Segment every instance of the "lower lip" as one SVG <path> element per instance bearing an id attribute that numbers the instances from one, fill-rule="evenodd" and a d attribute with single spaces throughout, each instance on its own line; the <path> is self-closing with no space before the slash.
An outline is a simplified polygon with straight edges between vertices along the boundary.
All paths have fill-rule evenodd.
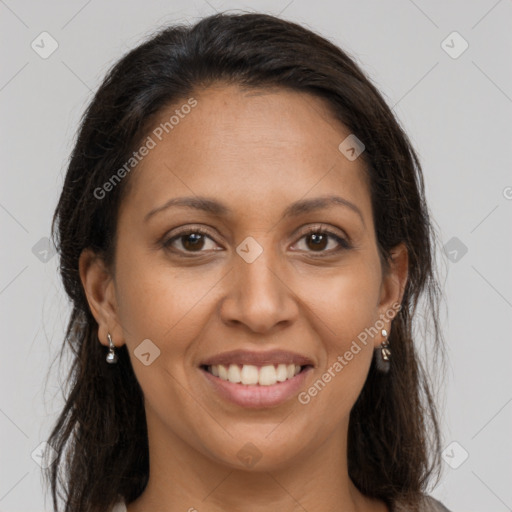
<path id="1" fill-rule="evenodd" d="M 200 370 L 217 393 L 230 402 L 242 407 L 251 408 L 275 407 L 280 405 L 288 400 L 299 392 L 310 372 L 313 368 L 307 367 L 298 374 L 292 378 L 282 382 L 267 386 L 255 385 L 246 385 L 239 383 L 233 383 L 220 379 L 202 368 Z"/>

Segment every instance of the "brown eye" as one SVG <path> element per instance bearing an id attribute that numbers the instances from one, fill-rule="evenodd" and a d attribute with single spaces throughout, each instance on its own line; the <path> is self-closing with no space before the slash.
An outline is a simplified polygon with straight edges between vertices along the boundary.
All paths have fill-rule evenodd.
<path id="1" fill-rule="evenodd" d="M 199 253 L 206 252 L 209 250 L 215 250 L 216 245 L 211 237 L 207 233 L 202 231 L 201 229 L 196 228 L 183 231 L 163 242 L 163 247 L 174 252 L 187 253 Z M 210 242 L 211 247 L 208 247 L 208 242 Z"/>
<path id="2" fill-rule="evenodd" d="M 319 250 L 321 251 L 325 249 L 327 245 L 328 241 L 328 235 L 321 233 L 315 233 L 306 235 L 306 239 L 311 243 L 306 242 L 307 247 L 315 251 Z"/>
<path id="3" fill-rule="evenodd" d="M 345 249 L 350 249 L 351 247 L 350 243 L 345 239 L 331 231 L 318 227 L 314 227 L 308 229 L 302 236 L 299 241 L 299 245 L 304 240 L 304 247 L 299 247 L 300 250 L 312 253 L 318 253 L 318 255 L 331 255 Z"/>
<path id="4" fill-rule="evenodd" d="M 203 234 L 191 233 L 186 235 L 182 235 L 179 239 L 180 239 L 183 247 L 188 251 L 194 251 L 202 249 L 205 243 Z"/>

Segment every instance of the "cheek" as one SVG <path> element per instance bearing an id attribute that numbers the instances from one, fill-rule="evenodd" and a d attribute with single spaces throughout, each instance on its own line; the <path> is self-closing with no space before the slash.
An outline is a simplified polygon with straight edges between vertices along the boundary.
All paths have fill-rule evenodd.
<path id="1" fill-rule="evenodd" d="M 173 267 L 163 259 L 150 258 L 147 254 L 142 253 L 139 257 L 132 252 L 129 258 L 121 255 L 116 263 L 116 284 L 118 313 L 125 335 L 126 342 L 132 351 L 142 340 L 149 338 L 163 351 L 175 354 L 186 350 L 188 342 L 196 337 L 202 326 L 199 320 L 207 314 L 205 308 L 208 304 L 207 293 L 215 287 L 221 277 L 219 273 L 197 268 Z"/>
<path id="2" fill-rule="evenodd" d="M 326 324 L 327 331 L 331 333 L 331 344 L 341 350 L 367 328 L 374 324 L 377 317 L 381 281 L 380 276 L 380 268 L 372 258 L 365 259 L 359 255 L 353 258 L 351 262 L 341 266 L 329 275 L 310 280 L 304 280 L 301 284 L 302 290 L 302 297 L 307 297 L 306 303 L 318 314 L 318 321 Z"/>
<path id="3" fill-rule="evenodd" d="M 333 411 L 331 407 L 335 403 L 337 412 L 330 415 L 334 423 L 353 406 L 365 382 L 374 352 L 374 338 L 376 331 L 372 328 L 378 318 L 378 308 L 380 285 L 380 267 L 374 263 L 361 261 L 352 265 L 348 265 L 326 280 L 317 280 L 317 286 L 310 288 L 307 304 L 314 313 L 313 317 L 316 324 L 316 331 L 321 338 L 325 352 L 321 362 L 317 379 L 307 391 L 303 401 L 315 400 L 318 407 Z"/>
<path id="4" fill-rule="evenodd" d="M 208 293 L 219 281 L 221 275 L 211 275 L 218 273 L 182 268 L 172 268 L 169 263 L 161 263 L 144 255 L 138 258 L 133 251 L 129 258 L 120 256 L 116 264 L 116 281 L 118 313 L 135 374 L 146 398 L 147 404 L 155 410 L 162 410 L 162 403 L 182 406 L 190 401 L 190 396 L 179 383 L 184 383 L 189 378 L 187 364 L 194 340 L 200 337 L 206 321 L 212 314 L 212 308 L 208 301 Z M 150 354 L 149 358 L 155 360 L 146 366 L 139 358 L 141 343 L 148 338 L 157 348 L 146 342 Z"/>

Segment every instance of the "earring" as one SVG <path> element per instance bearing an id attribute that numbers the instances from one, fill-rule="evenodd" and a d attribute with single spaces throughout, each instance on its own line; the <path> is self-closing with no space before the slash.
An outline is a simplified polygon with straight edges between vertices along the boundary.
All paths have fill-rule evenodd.
<path id="1" fill-rule="evenodd" d="M 391 352 L 388 341 L 385 339 L 388 335 L 387 331 L 384 329 L 382 329 L 381 333 L 385 340 L 381 344 L 379 348 L 375 350 L 375 356 L 376 366 L 379 371 L 383 373 L 387 373 L 389 371 L 390 365 Z"/>
<path id="2" fill-rule="evenodd" d="M 110 347 L 109 352 L 106 357 L 106 362 L 110 364 L 114 364 L 118 362 L 118 357 L 116 353 L 115 352 L 115 346 L 113 343 L 110 333 L 107 333 L 108 342 Z"/>

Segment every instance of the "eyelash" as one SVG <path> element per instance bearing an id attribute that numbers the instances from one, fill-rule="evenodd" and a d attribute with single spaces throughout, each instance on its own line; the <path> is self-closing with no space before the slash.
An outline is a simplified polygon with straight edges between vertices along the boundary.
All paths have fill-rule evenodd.
<path id="1" fill-rule="evenodd" d="M 307 251 L 316 255 L 313 257 L 323 257 L 330 256 L 341 251 L 353 248 L 351 244 L 345 239 L 328 229 L 321 226 L 310 226 L 300 236 L 299 240 L 310 235 L 315 234 L 326 235 L 336 241 L 341 246 L 336 249 L 325 251 L 319 251 L 315 254 L 315 251 Z M 172 243 L 181 238 L 191 234 L 200 234 L 212 239 L 210 233 L 205 229 L 201 227 L 195 228 L 188 228 L 163 241 L 161 245 L 166 249 L 170 251 L 179 253 L 184 257 L 196 257 L 201 255 L 204 251 L 189 251 L 173 248 Z"/>

